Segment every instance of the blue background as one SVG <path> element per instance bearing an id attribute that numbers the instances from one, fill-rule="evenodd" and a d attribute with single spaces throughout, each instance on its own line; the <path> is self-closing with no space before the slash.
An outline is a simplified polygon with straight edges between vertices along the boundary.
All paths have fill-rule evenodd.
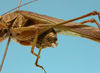
<path id="1" fill-rule="evenodd" d="M 58 47 L 50 48 L 43 49 L 40 56 L 42 57 L 39 60 L 39 65 L 42 65 L 45 69 L 47 73 L 100 73 L 100 44 L 91 40 L 79 37 L 67 36 L 58 34 L 58 43 L 59 43 Z M 100 11 L 100 0 L 39 0 L 35 2 L 25 6 L 21 7 L 20 10 L 26 10 L 37 13 L 46 15 L 57 18 L 67 20 L 84 15 L 95 10 Z M 19 44 L 13 41 L 11 41 L 3 67 L 1 73 L 44 73 L 44 71 L 40 68 L 39 68 L 34 65 L 36 58 L 35 56 L 30 53 L 31 47 L 26 46 L 22 46 Z M 1 15 L 6 12 L 14 8 L 18 5 L 19 1 L 17 0 L 1 0 L 0 3 L 0 13 Z M 6 46 L 7 40 L 6 40 L 1 43 L 0 44 L 0 62 L 1 62 L 4 52 Z M 95 18 L 98 22 L 98 17 L 96 16 L 92 16 L 87 18 L 86 18 L 76 21 L 74 21 L 78 23 L 83 21 L 87 19 Z M 22 4 L 32 0 L 22 0 L 22 1 L 21 5 Z M 90 23 L 86 24 L 89 25 L 97 27 L 95 24 L 88 24 Z M 38 49 L 36 48 L 35 47 L 35 52 L 38 53 Z"/>

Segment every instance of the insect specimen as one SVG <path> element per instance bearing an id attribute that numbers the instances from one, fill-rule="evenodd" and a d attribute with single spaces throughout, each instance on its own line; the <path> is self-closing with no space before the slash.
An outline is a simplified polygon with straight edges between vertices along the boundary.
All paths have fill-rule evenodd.
<path id="1" fill-rule="evenodd" d="M 38 65 L 38 61 L 40 57 L 40 53 L 42 49 L 49 47 L 53 47 L 53 44 L 58 45 L 57 40 L 57 32 L 58 34 L 69 35 L 69 33 L 76 36 L 87 38 L 94 41 L 99 42 L 100 42 L 100 27 L 97 21 L 94 19 L 87 20 L 80 23 L 71 22 L 73 21 L 84 18 L 90 16 L 94 15 L 98 15 L 99 20 L 100 20 L 100 16 L 99 12 L 95 11 L 92 12 L 77 18 L 66 21 L 61 19 L 50 17 L 45 15 L 41 15 L 33 12 L 17 10 L 17 11 L 7 14 L 5 14 L 1 16 L 0 17 L 0 42 L 1 42 L 7 39 L 7 37 L 8 39 L 9 37 L 8 42 L 3 59 L 0 67 L 0 72 L 5 58 L 9 43 L 10 43 L 11 39 L 16 42 L 24 46 L 32 46 L 31 51 L 31 53 L 35 55 L 36 57 L 37 55 L 37 58 L 35 64 L 38 67 L 42 68 L 44 71 L 46 73 L 45 69 L 42 66 Z M 98 28 L 86 25 L 84 25 L 84 23 L 88 23 L 88 22 L 92 23 L 96 23 L 98 27 Z M 34 49 L 35 45 L 38 49 L 39 47 L 39 51 L 38 56 L 35 52 L 34 54 Z M 17 8 L 21 7 L 19 3 L 19 6 Z M 21 3 L 21 0 L 20 1 Z M 67 33 L 64 33 L 65 32 Z"/>

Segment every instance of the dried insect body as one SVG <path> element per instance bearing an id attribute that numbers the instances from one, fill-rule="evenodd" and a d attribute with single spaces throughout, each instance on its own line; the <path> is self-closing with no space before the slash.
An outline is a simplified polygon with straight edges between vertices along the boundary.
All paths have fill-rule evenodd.
<path id="1" fill-rule="evenodd" d="M 87 17 L 93 15 L 98 15 L 100 21 L 100 16 L 99 12 L 95 11 L 92 12 L 77 18 L 66 21 L 61 19 L 50 17 L 45 15 L 41 15 L 33 12 L 25 11 L 19 11 L 20 10 L 4 15 L 0 16 L 0 42 L 1 42 L 8 38 L 9 36 L 8 42 L 4 56 L 0 67 L 0 72 L 4 61 L 7 50 L 10 40 L 11 38 L 14 42 L 15 41 L 20 44 L 26 46 L 32 46 L 31 51 L 31 53 L 35 55 L 36 57 L 37 55 L 37 58 L 35 64 L 38 67 L 42 68 L 44 71 L 46 73 L 46 72 L 43 67 L 37 64 L 38 62 L 39 57 L 40 59 L 40 54 L 41 50 L 47 47 L 53 47 L 53 44 L 58 45 L 56 42 L 57 42 L 57 32 L 58 34 L 69 35 L 74 36 L 87 38 L 100 43 L 100 26 L 96 20 L 94 19 L 87 20 L 80 23 L 71 22 L 73 21 Z M 89 26 L 87 25 L 83 25 L 84 23 L 88 23 L 86 22 L 95 23 L 96 23 L 98 27 L 99 28 Z M 34 53 L 34 49 L 35 45 L 38 49 L 39 47 L 39 51 L 38 55 Z"/>
<path id="2" fill-rule="evenodd" d="M 0 30 L 1 28 L 0 33 L 1 38 L 0 40 L 1 42 L 10 36 L 10 38 L 18 43 L 22 44 L 20 45 L 28 46 L 32 46 L 31 53 L 35 55 L 36 57 L 37 55 L 37 59 L 35 64 L 36 66 L 41 68 L 45 71 L 43 67 L 38 65 L 38 61 L 41 49 L 48 47 L 53 47 L 53 42 L 56 46 L 59 45 L 55 42 L 57 42 L 57 33 L 63 34 L 65 35 L 69 35 L 83 37 L 90 39 L 97 42 L 100 42 L 100 32 L 99 28 L 93 27 L 86 25 L 80 24 L 82 23 L 75 23 L 70 21 L 74 21 L 76 19 L 74 19 L 67 21 L 66 21 L 59 19 L 47 16 L 38 14 L 36 13 L 25 11 L 15 11 L 15 12 L 5 15 L 1 16 L 0 23 L 0 27 L 1 25 Z M 38 49 L 39 47 L 39 53 L 38 55 L 34 53 L 34 48 L 35 44 Z M 94 12 L 95 14 L 95 11 Z"/>
<path id="3" fill-rule="evenodd" d="M 67 35 L 69 35 L 83 37 L 90 39 L 97 42 L 100 42 L 100 32 L 99 28 L 93 27 L 86 25 L 80 24 L 82 23 L 75 23 L 70 21 L 74 21 L 76 19 L 74 19 L 67 21 L 66 21 L 59 19 L 47 16 L 38 14 L 36 13 L 25 11 L 15 11 L 15 12 L 5 15 L 4 14 L 0 20 L 1 32 L 0 31 L 1 38 L 5 38 L 4 39 L 0 39 L 0 41 L 2 41 L 8 37 L 8 35 L 12 34 L 11 36 L 12 40 L 17 41 L 15 42 L 22 44 L 20 45 L 28 46 L 32 46 L 31 53 L 35 55 L 36 57 L 37 55 L 37 59 L 35 64 L 36 66 L 41 68 L 45 71 L 43 67 L 38 65 L 37 63 L 38 61 L 41 49 L 48 47 L 53 47 L 53 42 L 57 47 L 57 33 Z M 40 49 L 38 55 L 34 53 L 34 47 L 36 44 L 36 47 Z M 98 12 L 94 11 L 94 12 L 91 13 L 97 13 L 98 16 Z M 88 15 L 91 14 L 90 12 Z M 99 24 L 97 23 L 96 23 L 97 25 Z"/>
<path id="4" fill-rule="evenodd" d="M 30 20 L 29 19 L 28 23 L 27 22 L 24 26 L 28 24 L 31 22 L 32 23 L 34 23 L 34 25 L 30 25 L 26 27 L 16 28 L 11 29 L 12 34 L 13 33 L 15 33 L 17 34 L 13 37 L 17 37 L 15 38 L 22 40 L 29 39 L 34 37 L 37 29 L 38 29 L 39 33 L 37 34 L 41 35 L 42 34 L 49 29 L 54 28 L 55 31 L 60 34 L 69 35 L 83 37 L 90 39 L 97 42 L 100 42 L 100 34 L 99 36 L 100 30 L 97 28 L 86 25 L 82 25 L 84 24 L 72 22 L 66 23 L 59 25 L 59 23 L 64 22 L 66 21 L 59 19 L 43 15 L 37 14 L 32 12 L 24 11 L 19 11 L 19 13 L 20 13 L 28 19 L 33 18 L 34 21 Z M 40 24 L 37 24 L 38 22 Z M 19 31 L 20 33 L 20 34 L 18 33 Z M 36 17 L 38 18 L 35 18 Z M 36 22 L 37 20 L 37 23 Z"/>

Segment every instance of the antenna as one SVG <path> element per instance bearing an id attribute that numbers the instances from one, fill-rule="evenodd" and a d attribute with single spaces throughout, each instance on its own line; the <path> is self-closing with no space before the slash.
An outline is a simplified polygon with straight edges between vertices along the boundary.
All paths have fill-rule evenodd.
<path id="1" fill-rule="evenodd" d="M 18 6 L 17 10 L 19 10 L 20 5 L 22 0 L 20 0 Z"/>
<path id="2" fill-rule="evenodd" d="M 18 8 L 31 3 L 36 1 L 38 0 L 35 0 L 31 1 L 19 6 L 20 7 L 17 7 L 1 15 L 4 15 Z"/>
<path id="3" fill-rule="evenodd" d="M 4 55 L 0 66 L 0 73 L 2 68 L 2 67 L 6 56 L 9 44 L 11 40 L 11 36 L 10 35 L 7 43 L 7 44 Z"/>

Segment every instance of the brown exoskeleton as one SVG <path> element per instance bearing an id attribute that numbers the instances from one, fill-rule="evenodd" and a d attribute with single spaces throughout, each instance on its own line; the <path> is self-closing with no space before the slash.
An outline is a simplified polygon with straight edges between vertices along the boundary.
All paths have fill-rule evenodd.
<path id="1" fill-rule="evenodd" d="M 94 19 L 87 20 L 80 23 L 71 22 L 73 21 L 87 17 L 93 15 L 98 15 L 100 21 L 100 16 L 99 12 L 95 11 L 92 12 L 77 18 L 66 21 L 64 20 L 51 17 L 45 15 L 41 15 L 36 13 L 27 11 L 23 11 L 17 10 L 17 11 L 7 14 L 0 16 L 0 42 L 4 41 L 5 40 L 9 37 L 8 42 L 3 59 L 0 67 L 0 72 L 6 55 L 7 49 L 11 39 L 14 41 L 15 41 L 20 44 L 26 46 L 32 46 L 31 51 L 31 53 L 35 55 L 36 57 L 37 55 L 37 58 L 35 64 L 38 67 L 42 68 L 44 71 L 46 73 L 46 72 L 43 67 L 37 64 L 38 62 L 39 57 L 40 59 L 40 54 L 41 50 L 47 47 L 53 47 L 53 44 L 58 45 L 56 42 L 57 42 L 57 33 L 60 34 L 69 35 L 70 32 L 73 36 L 74 35 L 81 37 L 87 38 L 97 42 L 100 42 L 100 27 L 97 21 Z M 99 28 L 89 26 L 87 25 L 83 25 L 84 23 L 88 23 L 86 22 L 95 23 L 96 23 L 98 27 Z M 39 47 L 39 51 L 38 55 L 34 53 L 34 49 L 35 45 L 38 49 Z M 65 32 L 67 33 L 62 33 Z"/>

